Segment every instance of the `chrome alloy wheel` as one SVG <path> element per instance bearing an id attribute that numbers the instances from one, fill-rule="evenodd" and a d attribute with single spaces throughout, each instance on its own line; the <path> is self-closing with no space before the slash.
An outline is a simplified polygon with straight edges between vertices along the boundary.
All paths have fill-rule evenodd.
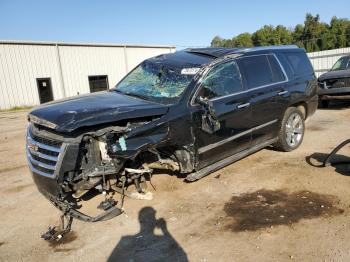
<path id="1" fill-rule="evenodd" d="M 300 144 L 304 131 L 304 126 L 302 117 L 298 113 L 294 113 L 289 116 L 289 117 L 286 123 L 286 129 L 285 127 L 286 137 L 286 141 L 288 145 L 289 146 L 294 148 Z"/>

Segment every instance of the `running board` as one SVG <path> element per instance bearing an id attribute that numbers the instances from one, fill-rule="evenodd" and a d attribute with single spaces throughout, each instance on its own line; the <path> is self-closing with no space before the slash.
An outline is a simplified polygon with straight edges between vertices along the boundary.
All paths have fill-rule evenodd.
<path id="1" fill-rule="evenodd" d="M 253 147 L 245 150 L 234 155 L 228 157 L 215 163 L 208 166 L 196 172 L 190 174 L 184 179 L 187 181 L 192 182 L 200 179 L 224 167 L 245 157 L 266 147 L 276 142 L 277 142 L 278 138 L 274 138 L 274 139 L 267 140 L 266 142 L 256 145 Z"/>

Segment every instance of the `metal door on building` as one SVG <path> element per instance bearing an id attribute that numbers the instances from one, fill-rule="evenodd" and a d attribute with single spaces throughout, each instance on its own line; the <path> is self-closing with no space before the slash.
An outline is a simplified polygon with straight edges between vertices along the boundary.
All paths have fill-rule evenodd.
<path id="1" fill-rule="evenodd" d="M 53 95 L 51 83 L 51 79 L 49 78 L 37 78 L 37 86 L 39 95 L 40 103 L 42 104 L 53 100 Z"/>

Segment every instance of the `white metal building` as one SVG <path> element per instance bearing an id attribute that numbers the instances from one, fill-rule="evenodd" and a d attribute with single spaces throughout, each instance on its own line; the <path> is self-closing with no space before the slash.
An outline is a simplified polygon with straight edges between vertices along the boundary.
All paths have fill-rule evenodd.
<path id="1" fill-rule="evenodd" d="M 7 41 L 0 41 L 0 109 L 8 109 L 17 106 L 26 106 L 37 105 L 41 103 L 62 98 L 106 89 L 113 86 L 128 72 L 145 59 L 162 54 L 176 51 L 174 46 L 117 45 L 111 44 L 88 44 L 66 43 L 42 42 Z"/>

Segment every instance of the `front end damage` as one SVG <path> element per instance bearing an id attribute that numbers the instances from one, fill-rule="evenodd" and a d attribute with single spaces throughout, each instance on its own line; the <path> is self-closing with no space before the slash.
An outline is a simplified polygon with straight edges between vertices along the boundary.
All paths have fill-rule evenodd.
<path id="1" fill-rule="evenodd" d="M 88 222 L 108 220 L 123 213 L 123 204 L 125 196 L 138 199 L 151 199 L 151 193 L 146 191 L 147 183 L 150 183 L 154 170 L 166 169 L 183 173 L 190 173 L 194 167 L 193 153 L 188 148 L 169 144 L 171 133 L 169 122 L 162 123 L 157 116 L 140 119 L 123 121 L 111 126 L 85 130 L 64 135 L 44 126 L 39 122 L 29 124 L 27 135 L 27 144 L 26 149 L 29 165 L 35 182 L 40 192 L 57 208 L 62 211 L 60 230 L 55 227 L 50 228 L 42 237 L 47 240 L 54 239 L 59 239 L 70 230 L 73 218 Z M 104 200 L 96 207 L 102 210 L 100 214 L 95 217 L 80 211 L 85 200 L 96 194 L 103 194 Z M 114 196 L 120 196 L 117 201 Z"/>

